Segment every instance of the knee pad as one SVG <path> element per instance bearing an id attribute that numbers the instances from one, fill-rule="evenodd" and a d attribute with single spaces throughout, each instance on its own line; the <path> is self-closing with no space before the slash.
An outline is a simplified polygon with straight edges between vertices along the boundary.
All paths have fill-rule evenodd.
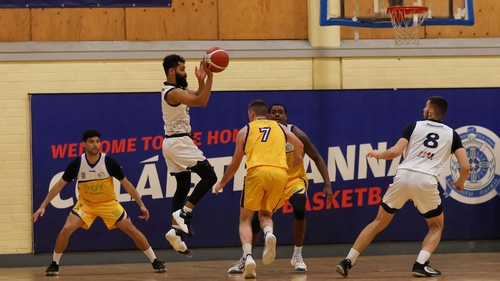
<path id="1" fill-rule="evenodd" d="M 289 201 L 293 208 L 294 216 L 295 220 L 304 220 L 305 218 L 306 209 L 305 209 L 307 197 L 306 194 L 295 194 L 290 197 Z"/>
<path id="2" fill-rule="evenodd" d="M 424 214 L 422 214 L 423 217 L 427 219 L 431 218 L 436 217 L 442 214 L 443 210 L 442 211 L 441 203 L 436 209 L 429 211 Z"/>
<path id="3" fill-rule="evenodd" d="M 204 160 L 200 162 L 199 162 L 194 166 L 190 169 L 194 172 L 199 175 L 202 180 L 206 180 L 208 184 L 213 185 L 218 181 L 217 177 L 215 172 L 213 168 L 210 164 L 208 160 Z"/>
<path id="4" fill-rule="evenodd" d="M 251 222 L 252 229 L 252 233 L 259 233 L 261 229 L 260 224 L 259 218 L 258 216 L 258 212 L 254 212 L 254 216 L 253 214 Z"/>

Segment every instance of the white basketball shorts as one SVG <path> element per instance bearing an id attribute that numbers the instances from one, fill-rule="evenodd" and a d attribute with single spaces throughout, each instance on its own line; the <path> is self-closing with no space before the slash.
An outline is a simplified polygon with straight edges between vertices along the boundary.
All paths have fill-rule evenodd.
<path id="1" fill-rule="evenodd" d="M 421 214 L 424 214 L 432 210 L 435 210 L 441 203 L 441 199 L 439 195 L 438 184 L 438 180 L 436 176 L 415 171 L 403 169 L 399 169 L 396 174 L 393 182 L 384 196 L 382 201 L 390 207 L 399 210 L 410 198 Z"/>
<path id="2" fill-rule="evenodd" d="M 183 137 L 164 138 L 162 146 L 162 152 L 165 159 L 166 163 L 169 173 L 178 173 L 188 171 L 190 171 L 186 168 L 190 168 L 194 166 L 199 162 L 206 160 L 206 158 L 203 153 L 194 143 L 192 139 L 188 136 L 181 136 Z"/>

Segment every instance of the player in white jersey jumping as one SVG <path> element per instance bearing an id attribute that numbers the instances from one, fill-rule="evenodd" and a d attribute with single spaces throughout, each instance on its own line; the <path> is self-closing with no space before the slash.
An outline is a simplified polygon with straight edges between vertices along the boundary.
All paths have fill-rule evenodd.
<path id="1" fill-rule="evenodd" d="M 202 107 L 207 105 L 211 93 L 213 74 L 207 66 L 205 61 L 200 61 L 200 66 L 195 68 L 195 72 L 198 82 L 198 91 L 188 90 L 186 67 L 184 59 L 178 55 L 173 54 L 165 57 L 163 61 L 163 66 L 167 79 L 161 93 L 161 99 L 162 113 L 164 122 L 165 138 L 162 145 L 162 151 L 168 169 L 171 175 L 176 176 L 177 188 L 172 200 L 172 228 L 164 235 L 176 251 L 190 256 L 191 253 L 183 240 L 183 232 L 190 236 L 194 235 L 190 222 L 192 217 L 192 211 L 197 203 L 218 180 L 213 168 L 202 152 L 195 144 L 190 136 L 191 131 L 189 111 L 189 107 L 195 106 Z M 201 179 L 196 185 L 189 199 L 185 202 L 191 187 L 191 172 L 197 173 Z"/>
<path id="2" fill-rule="evenodd" d="M 424 120 L 409 124 L 403 131 L 402 136 L 394 146 L 387 150 L 382 152 L 375 150 L 368 153 L 367 157 L 386 160 L 395 158 L 405 152 L 405 159 L 399 166 L 393 182 L 383 198 L 376 219 L 364 228 L 357 238 L 346 258 L 336 266 L 336 271 L 344 277 L 347 277 L 349 271 L 362 251 L 369 245 L 376 235 L 388 226 L 397 210 L 401 209 L 408 199 L 412 199 L 416 208 L 425 219 L 429 227 L 429 231 L 422 243 L 422 248 L 413 266 L 412 275 L 416 277 L 426 277 L 442 275 L 439 271 L 429 267 L 429 258 L 440 242 L 444 224 L 444 218 L 438 188 L 438 177 L 451 154 L 455 155 L 460 165 L 460 174 L 458 179 L 450 184 L 458 190 L 463 190 L 469 173 L 470 167 L 466 151 L 463 147 L 460 137 L 454 130 L 442 123 L 447 110 L 448 104 L 444 98 L 437 96 L 429 97 L 423 110 Z"/>

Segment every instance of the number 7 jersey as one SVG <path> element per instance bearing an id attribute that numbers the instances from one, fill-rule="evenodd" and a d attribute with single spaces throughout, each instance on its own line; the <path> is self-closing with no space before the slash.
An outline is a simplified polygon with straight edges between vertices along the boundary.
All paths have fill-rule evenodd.
<path id="1" fill-rule="evenodd" d="M 288 168 L 286 160 L 286 151 L 285 151 L 287 140 L 285 133 L 277 121 L 264 119 L 258 119 L 247 124 L 247 134 L 245 139 L 244 150 L 247 158 L 246 163 L 247 171 L 258 166 L 268 166 L 279 167 L 287 170 Z"/>
<path id="2" fill-rule="evenodd" d="M 442 172 L 444 165 L 449 159 L 452 153 L 457 149 L 463 147 L 459 136 L 455 131 L 443 123 L 432 120 L 425 120 L 423 121 L 418 121 L 407 126 L 403 132 L 403 137 L 409 141 L 404 154 L 405 158 L 398 168 L 416 171 L 437 176 Z"/>

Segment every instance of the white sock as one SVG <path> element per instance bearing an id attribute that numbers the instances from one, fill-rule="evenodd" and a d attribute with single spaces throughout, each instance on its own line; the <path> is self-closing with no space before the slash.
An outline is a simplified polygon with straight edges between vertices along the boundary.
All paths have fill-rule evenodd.
<path id="1" fill-rule="evenodd" d="M 292 255 L 296 256 L 301 255 L 302 247 L 294 246 L 294 254 Z"/>
<path id="2" fill-rule="evenodd" d="M 247 255 L 251 255 L 252 253 L 252 245 L 247 243 L 248 244 L 243 244 L 242 246 L 243 252 L 243 256 L 245 259 Z"/>
<path id="3" fill-rule="evenodd" d="M 431 254 L 428 252 L 423 250 L 422 249 L 419 253 L 418 257 L 416 261 L 421 264 L 423 264 L 429 260 Z"/>
<path id="4" fill-rule="evenodd" d="M 351 248 L 349 253 L 348 254 L 346 258 L 351 260 L 351 265 L 354 265 L 356 261 L 357 257 L 361 254 L 358 251 L 353 248 Z"/>
<path id="5" fill-rule="evenodd" d="M 186 212 L 192 212 L 193 209 L 185 206 L 184 205 L 183 210 Z"/>
<path id="6" fill-rule="evenodd" d="M 152 264 L 156 258 L 155 254 L 151 247 L 150 248 L 143 252 L 150 260 Z"/>
<path id="7" fill-rule="evenodd" d="M 55 263 L 59 265 L 59 262 L 61 257 L 63 253 L 61 253 L 59 254 L 54 251 L 53 254 L 53 261 L 57 262 Z"/>
<path id="8" fill-rule="evenodd" d="M 269 226 L 266 226 L 263 230 L 266 235 L 268 232 L 272 234 L 273 232 L 273 227 Z"/>
<path id="9" fill-rule="evenodd" d="M 180 229 L 180 226 L 176 224 L 171 226 L 173 227 L 172 228 L 176 229 Z"/>

